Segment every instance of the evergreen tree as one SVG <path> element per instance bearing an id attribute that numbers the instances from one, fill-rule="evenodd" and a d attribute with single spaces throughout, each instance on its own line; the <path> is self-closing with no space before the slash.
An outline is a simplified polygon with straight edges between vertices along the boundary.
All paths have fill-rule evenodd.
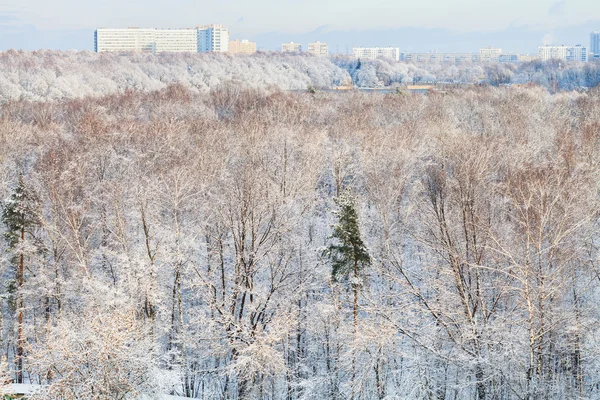
<path id="1" fill-rule="evenodd" d="M 25 278 L 25 260 L 26 256 L 23 244 L 27 234 L 33 236 L 33 228 L 39 224 L 36 212 L 39 202 L 34 192 L 29 189 L 25 183 L 24 177 L 20 176 L 18 184 L 10 198 L 3 206 L 2 215 L 2 221 L 8 229 L 4 234 L 10 250 L 15 254 L 12 260 L 15 270 L 15 280 L 9 284 L 9 290 L 13 295 L 13 303 L 17 313 L 17 344 L 15 361 L 16 365 L 15 378 L 16 383 L 23 383 L 23 363 L 25 339 L 23 329 L 23 299 L 21 291 Z"/>
<path id="2" fill-rule="evenodd" d="M 357 332 L 358 304 L 358 298 L 359 292 L 362 282 L 361 275 L 365 268 L 370 265 L 371 260 L 365 245 L 361 239 L 359 225 L 358 216 L 356 211 L 355 198 L 347 191 L 333 200 L 339 209 L 335 213 L 337 217 L 337 222 L 334 226 L 334 230 L 331 236 L 332 242 L 326 249 L 325 254 L 332 262 L 332 276 L 335 282 L 350 281 L 353 293 L 353 318 L 354 336 Z M 356 395 L 354 384 L 356 376 L 356 361 L 353 356 L 352 361 L 352 376 L 351 381 L 353 386 L 352 390 L 351 399 L 354 399 Z"/>
<path id="3" fill-rule="evenodd" d="M 361 284 L 361 276 L 364 269 L 370 264 L 371 260 L 365 245 L 361 239 L 357 212 L 355 208 L 355 199 L 349 192 L 345 192 L 333 200 L 339 209 L 335 213 L 338 219 L 331 237 L 332 241 L 325 251 L 325 255 L 332 261 L 332 276 L 335 281 L 350 281 L 351 283 L 354 295 L 354 320 L 355 326 L 358 309 L 358 294 Z"/>

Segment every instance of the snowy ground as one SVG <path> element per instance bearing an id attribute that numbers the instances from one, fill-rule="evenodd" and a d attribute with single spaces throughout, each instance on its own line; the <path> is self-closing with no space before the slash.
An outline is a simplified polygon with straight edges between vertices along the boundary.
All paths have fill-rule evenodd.
<path id="1" fill-rule="evenodd" d="M 35 393 L 41 390 L 42 386 L 41 385 L 27 384 L 12 384 L 4 390 L 4 393 L 9 394 L 30 395 Z M 190 399 L 186 397 L 166 395 L 162 395 L 158 398 L 154 398 L 143 395 L 139 400 L 177 400 Z"/>

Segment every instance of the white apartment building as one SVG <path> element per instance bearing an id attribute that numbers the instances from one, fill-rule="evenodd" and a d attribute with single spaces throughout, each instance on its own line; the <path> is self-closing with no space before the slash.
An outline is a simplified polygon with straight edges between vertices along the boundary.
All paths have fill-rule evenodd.
<path id="1" fill-rule="evenodd" d="M 519 54 L 518 57 L 518 61 L 521 62 L 531 62 L 537 60 L 539 60 L 539 54 Z"/>
<path id="2" fill-rule="evenodd" d="M 307 52 L 316 56 L 327 56 L 328 54 L 328 46 L 326 43 L 322 43 L 319 41 L 315 41 L 317 42 L 309 43 L 308 46 Z"/>
<path id="3" fill-rule="evenodd" d="M 95 52 L 115 52 L 130 51 L 156 53 L 167 52 L 199 52 L 214 51 L 218 52 L 227 51 L 229 39 L 227 30 L 221 27 L 217 28 L 213 26 L 200 29 L 166 29 L 146 28 L 108 29 L 102 28 L 95 31 Z"/>
<path id="4" fill-rule="evenodd" d="M 543 61 L 547 61 L 553 59 L 559 59 L 567 61 L 582 62 L 587 62 L 587 48 L 580 45 L 572 46 L 559 46 L 548 45 L 544 46 L 539 46 L 539 58 Z"/>
<path id="5" fill-rule="evenodd" d="M 600 60 L 600 31 L 593 31 L 590 35 L 590 55 L 589 53 L 590 60 Z"/>
<path id="6" fill-rule="evenodd" d="M 197 35 L 195 29 L 156 29 L 155 34 L 155 53 L 166 52 L 195 52 L 197 48 Z"/>
<path id="7" fill-rule="evenodd" d="M 227 28 L 222 25 L 215 24 L 197 27 L 198 37 L 198 46 L 197 51 L 202 53 L 205 52 L 227 52 L 229 43 L 229 32 Z"/>
<path id="8" fill-rule="evenodd" d="M 288 42 L 290 43 L 285 43 L 281 45 L 281 51 L 284 52 L 300 52 L 302 51 L 302 47 L 301 44 L 296 43 L 292 42 Z"/>
<path id="9" fill-rule="evenodd" d="M 251 42 L 247 40 L 234 40 L 229 42 L 228 46 L 230 54 L 253 54 L 257 52 L 257 47 L 255 42 Z"/>
<path id="10" fill-rule="evenodd" d="M 94 42 L 96 52 L 111 52 L 132 51 L 156 53 L 156 29 L 141 29 L 132 27 L 125 29 L 108 29 L 102 28 L 95 31 Z"/>
<path id="11" fill-rule="evenodd" d="M 403 57 L 403 61 L 419 63 L 449 63 L 453 64 L 470 63 L 476 63 L 480 61 L 480 55 L 475 53 L 406 53 Z"/>
<path id="12" fill-rule="evenodd" d="M 377 47 L 371 48 L 359 47 L 355 47 L 352 49 L 352 53 L 355 58 L 377 59 L 380 58 L 387 58 L 399 61 L 400 57 L 400 52 L 399 48 L 391 48 L 393 47 L 381 48 Z"/>
<path id="13" fill-rule="evenodd" d="M 499 60 L 501 55 L 502 55 L 502 50 L 501 48 L 497 48 L 487 47 L 488 48 L 480 49 L 480 52 L 479 50 L 480 61 L 497 61 Z"/>

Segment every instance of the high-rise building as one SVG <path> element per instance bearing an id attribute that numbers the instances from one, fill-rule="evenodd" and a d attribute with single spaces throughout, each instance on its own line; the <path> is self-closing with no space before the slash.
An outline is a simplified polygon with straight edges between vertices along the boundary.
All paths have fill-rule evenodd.
<path id="1" fill-rule="evenodd" d="M 234 54 L 252 54 L 256 53 L 257 49 L 255 42 L 251 42 L 247 40 L 234 40 L 229 42 L 229 53 Z"/>
<path id="2" fill-rule="evenodd" d="M 590 35 L 590 56 L 589 54 L 590 60 L 600 60 L 600 31 L 593 31 Z"/>
<path id="3" fill-rule="evenodd" d="M 559 59 L 567 61 L 580 62 L 587 62 L 587 48 L 580 45 L 572 46 L 556 46 L 549 45 L 545 46 L 539 46 L 539 58 L 543 61 L 547 61 L 551 59 Z"/>
<path id="4" fill-rule="evenodd" d="M 228 48 L 229 36 L 227 29 L 220 25 L 212 25 L 206 27 L 191 29 L 158 29 L 154 28 L 142 29 L 138 28 L 116 29 L 108 29 L 102 28 L 95 31 L 94 42 L 96 52 L 108 52 L 131 51 L 156 53 L 165 52 L 226 52 Z"/>
<path id="5" fill-rule="evenodd" d="M 157 29 L 155 32 L 155 39 L 156 51 L 157 53 L 164 52 L 192 52 L 196 51 L 196 44 L 197 42 L 195 29 Z"/>
<path id="6" fill-rule="evenodd" d="M 202 26 L 197 27 L 198 37 L 198 47 L 197 51 L 202 53 L 207 52 L 227 52 L 229 43 L 229 32 L 227 28 L 222 25 L 213 24 L 211 25 Z"/>
<path id="7" fill-rule="evenodd" d="M 95 52 L 106 52 L 133 51 L 154 53 L 167 52 L 197 52 L 197 34 L 195 29 L 156 29 L 152 28 L 148 29 L 133 28 L 121 29 L 106 29 L 102 28 L 95 31 Z"/>
<path id="8" fill-rule="evenodd" d="M 288 42 L 290 43 L 285 43 L 281 45 L 281 51 L 284 52 L 300 52 L 302 51 L 302 47 L 301 44 L 296 43 L 292 42 Z"/>
<path id="9" fill-rule="evenodd" d="M 327 56 L 328 54 L 328 46 L 326 43 L 322 43 L 318 41 L 311 43 L 308 44 L 308 47 L 307 52 L 314 55 L 319 56 Z"/>
<path id="10" fill-rule="evenodd" d="M 371 59 L 386 58 L 395 60 L 399 62 L 400 56 L 400 52 L 399 48 L 391 48 L 393 47 L 381 48 L 377 47 L 371 48 L 359 47 L 355 47 L 352 49 L 352 53 L 355 58 L 362 58 Z"/>

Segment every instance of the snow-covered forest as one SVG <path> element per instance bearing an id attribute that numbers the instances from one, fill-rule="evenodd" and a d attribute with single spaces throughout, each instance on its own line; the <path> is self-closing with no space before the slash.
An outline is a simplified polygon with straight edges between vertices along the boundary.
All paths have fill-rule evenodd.
<path id="1" fill-rule="evenodd" d="M 313 93 L 278 90 L 343 82 L 350 74 L 326 59 L 293 56 L 230 58 L 226 56 L 100 56 L 92 54 L 35 53 L 1 55 L 0 158 L 1 239 L 0 388 L 11 381 L 45 385 L 38 399 L 137 399 L 162 393 L 205 399 L 299 400 L 304 399 L 462 399 L 489 400 L 596 399 L 600 397 L 600 252 L 600 89 L 552 94 L 542 87 L 466 87 L 428 94 Z M 245 85 L 229 81 L 233 70 L 246 68 Z"/>
<path id="2" fill-rule="evenodd" d="M 385 60 L 359 60 L 345 56 L 326 58 L 298 54 L 260 53 L 254 55 L 196 54 L 110 54 L 106 53 L 41 51 L 28 53 L 12 51 L 0 54 L 0 103 L 17 100 L 52 101 L 121 94 L 129 90 L 151 92 L 164 89 L 175 83 L 185 86 L 192 94 L 205 93 L 221 84 L 232 82 L 242 83 L 246 87 L 268 91 L 283 90 L 331 89 L 340 86 L 355 86 L 359 88 L 391 87 L 408 84 L 433 83 L 476 85 L 532 84 L 542 86 L 552 92 L 590 89 L 600 84 L 600 63 L 572 64 L 557 60 L 544 63 L 537 61 L 518 64 L 472 64 L 458 65 L 436 64 L 415 64 Z"/>

